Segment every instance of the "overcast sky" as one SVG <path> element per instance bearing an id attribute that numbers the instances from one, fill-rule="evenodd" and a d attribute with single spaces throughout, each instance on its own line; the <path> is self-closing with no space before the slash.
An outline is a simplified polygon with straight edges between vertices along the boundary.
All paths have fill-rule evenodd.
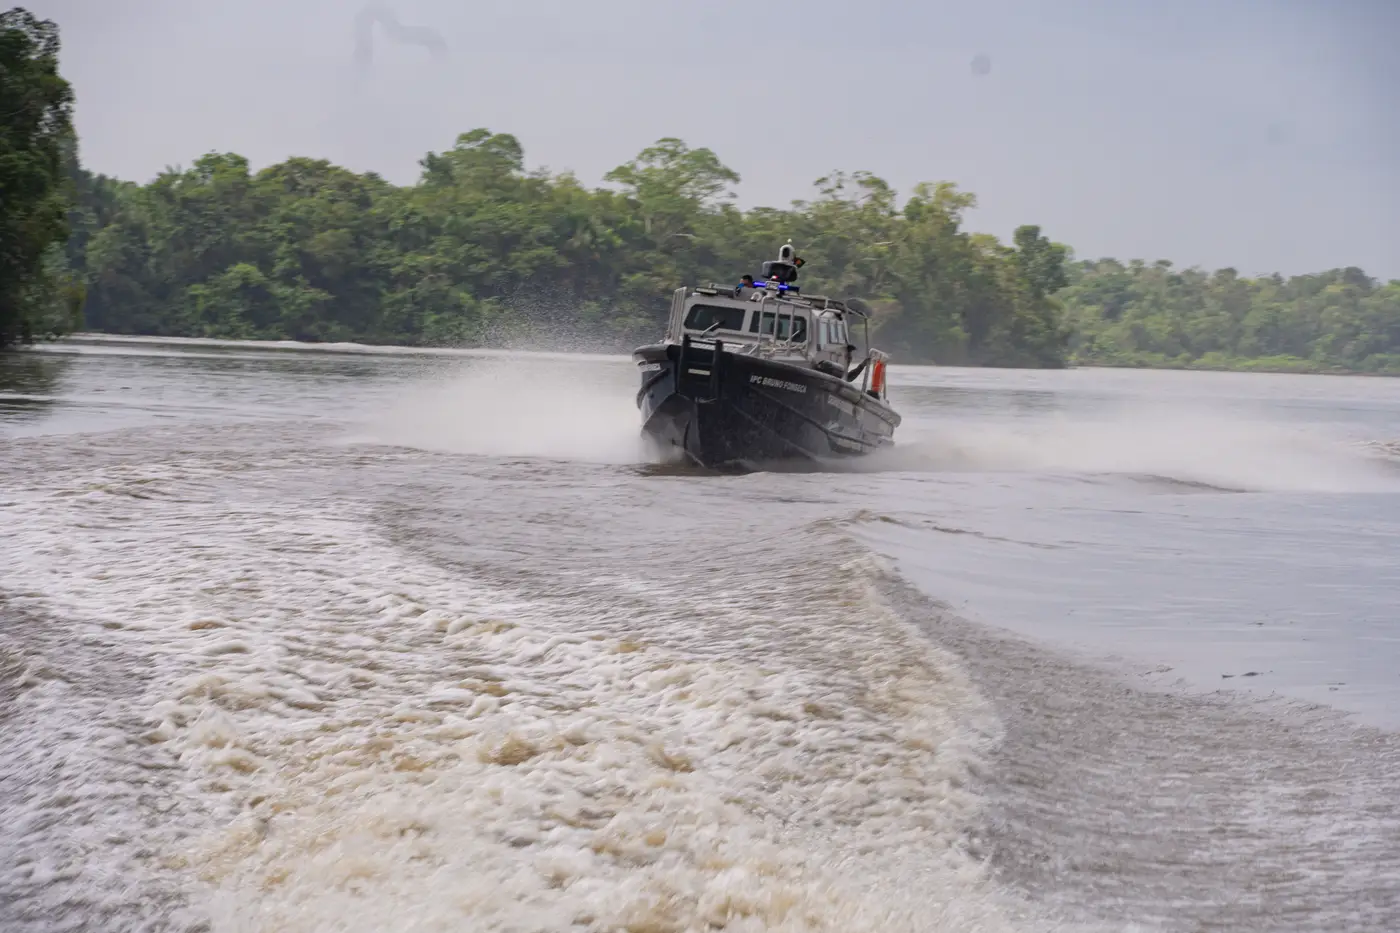
<path id="1" fill-rule="evenodd" d="M 1081 257 L 1169 258 L 1178 264 L 1298 273 L 1355 264 L 1384 279 L 1400 275 L 1400 0 L 787 0 L 382 0 L 403 27 L 427 27 L 445 43 L 446 53 L 374 32 L 371 63 L 356 58 L 356 21 L 364 0 L 30 0 L 24 5 L 62 28 L 64 74 L 75 84 L 83 160 L 93 170 L 141 181 L 212 150 L 240 152 L 260 167 L 293 155 L 321 157 L 403 183 L 414 181 L 424 152 L 449 148 L 458 133 L 480 126 L 520 137 L 529 165 L 572 170 L 589 185 L 660 136 L 711 148 L 742 176 L 739 203 L 781 206 L 812 194 L 811 181 L 834 169 L 873 171 L 906 193 L 919 180 L 950 180 L 979 197 L 968 225 L 1006 238 L 1019 223 L 1037 223 Z"/>

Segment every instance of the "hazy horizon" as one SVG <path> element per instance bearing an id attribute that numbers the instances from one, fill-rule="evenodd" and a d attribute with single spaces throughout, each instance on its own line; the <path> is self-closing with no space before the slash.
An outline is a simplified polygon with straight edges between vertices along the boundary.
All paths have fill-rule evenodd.
<path id="1" fill-rule="evenodd" d="M 802 8 L 719 0 L 700 6 L 664 0 L 600 0 L 585 8 L 555 0 L 523 0 L 504 9 L 478 2 L 305 0 L 292 8 L 266 0 L 196 6 L 165 0 L 110 4 L 86 0 L 30 0 L 25 7 L 58 23 L 63 36 L 63 74 L 74 83 L 83 163 L 94 171 L 142 182 L 210 151 L 238 151 L 259 168 L 294 155 L 320 158 L 410 184 L 426 151 L 450 148 L 457 134 L 480 126 L 519 137 L 529 166 L 572 171 L 588 186 L 658 138 L 670 135 L 713 150 L 744 179 L 735 189 L 741 206 L 778 206 L 813 195 L 812 181 L 834 170 L 875 172 L 906 195 L 918 181 L 952 181 L 979 198 L 967 227 L 1007 238 L 1017 224 L 1035 223 L 1082 258 L 1167 259 L 1179 266 L 1235 267 L 1245 274 L 1296 274 L 1354 265 L 1381 279 L 1400 278 L 1400 67 L 1390 49 L 1400 32 L 1400 6 L 1379 2 L 1320 4 L 1243 0 L 1222 11 L 1201 0 L 1183 0 L 1164 12 L 1146 3 L 1067 0 L 1051 13 L 1030 0 L 924 4 L 813 2 Z M 387 13 L 377 25 L 359 18 L 369 6 Z M 422 32 L 393 37 L 391 19 Z"/>

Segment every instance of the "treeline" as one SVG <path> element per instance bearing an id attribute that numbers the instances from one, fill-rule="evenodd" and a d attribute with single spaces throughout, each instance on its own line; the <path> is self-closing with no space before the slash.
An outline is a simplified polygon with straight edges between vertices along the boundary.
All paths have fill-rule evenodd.
<path id="1" fill-rule="evenodd" d="M 59 33 L 51 22 L 39 20 L 20 8 L 0 12 L 0 350 L 13 343 L 63 333 L 80 321 L 81 290 L 75 278 L 67 273 L 62 247 L 70 192 L 64 186 L 64 166 L 72 157 L 72 90 L 58 72 Z"/>
<path id="2" fill-rule="evenodd" d="M 1380 284 L 1355 267 L 1296 277 L 1243 278 L 1233 270 L 1174 269 L 1169 262 L 1068 261 L 1068 251 L 1028 225 L 1017 230 L 1010 245 L 961 228 L 974 197 L 947 184 L 919 186 L 901 205 L 889 184 L 865 172 L 819 179 L 816 198 L 785 209 L 737 210 L 724 195 L 739 176 L 709 151 L 666 138 L 606 176 L 613 188 L 586 189 L 571 176 L 525 172 L 521 145 L 511 136 L 478 130 L 462 135 L 451 150 L 426 156 L 418 183 L 400 187 L 317 160 L 293 159 L 254 173 L 239 155 L 206 155 L 187 170 L 165 172 L 145 187 L 92 175 L 71 166 L 76 199 L 67 254 L 69 270 L 86 287 L 86 327 L 112 333 L 436 345 L 508 345 L 625 349 L 658 335 L 672 289 L 679 283 L 733 282 L 790 237 L 808 261 L 802 285 L 809 291 L 865 297 L 876 309 L 879 344 L 907 361 L 1003 366 L 1094 365 L 1400 373 L 1400 282 Z"/>
<path id="3" fill-rule="evenodd" d="M 1400 375 L 1400 280 L 1381 284 L 1356 267 L 1294 277 L 1243 278 L 1232 268 L 1209 273 L 1196 269 L 1177 270 L 1168 262 L 1122 264 L 1112 259 L 1072 264 L 1068 270 L 1069 286 L 1057 295 L 1073 333 L 1070 346 L 1073 361 L 1088 365 L 1322 372 L 1349 371 Z"/>
<path id="4" fill-rule="evenodd" d="M 530 344 L 625 349 L 658 336 L 674 288 L 681 284 L 734 283 L 791 237 L 808 263 L 802 284 L 807 291 L 868 298 L 879 312 L 881 344 L 907 359 L 992 365 L 1063 366 L 1068 338 L 1052 295 L 1065 283 L 1065 251 L 1030 226 L 1019 229 L 1012 245 L 962 230 L 962 217 L 974 199 L 950 185 L 921 185 L 901 206 L 889 184 L 864 172 L 821 179 L 818 198 L 786 209 L 737 210 L 726 195 L 739 176 L 709 151 L 666 138 L 607 175 L 611 187 L 588 189 L 571 176 L 525 171 L 522 148 L 513 136 L 478 130 L 461 135 L 452 149 L 424 157 L 418 183 L 401 187 L 318 160 L 297 158 L 254 172 L 240 155 L 212 154 L 141 187 L 79 172 L 69 261 L 86 286 L 86 326 L 115 333 L 434 345 Z"/>
<path id="5" fill-rule="evenodd" d="M 709 150 L 664 138 L 606 176 L 607 187 L 587 188 L 570 175 L 527 170 L 518 140 L 482 129 L 461 135 L 450 150 L 425 156 L 418 181 L 405 187 L 310 158 L 294 158 L 256 172 L 237 154 L 210 154 L 142 185 L 91 174 L 80 166 L 70 123 L 72 95 L 57 70 L 58 32 L 53 24 L 12 9 L 0 23 L 0 346 L 79 328 L 124 334 L 432 345 L 505 345 L 623 350 L 659 336 L 672 289 L 681 284 L 734 283 L 790 238 L 806 260 L 804 290 L 866 299 L 875 309 L 878 344 L 904 361 L 999 366 L 1113 365 L 1400 372 L 1400 281 L 1382 285 L 1355 268 L 1291 278 L 1242 278 L 1233 271 L 1174 270 L 1169 263 L 1070 262 L 1069 251 L 1029 225 L 1016 230 L 1010 244 L 962 228 L 974 197 L 947 183 L 919 185 L 902 203 L 888 183 L 866 172 L 818 179 L 815 198 L 783 208 L 736 209 L 728 192 L 740 177 Z"/>

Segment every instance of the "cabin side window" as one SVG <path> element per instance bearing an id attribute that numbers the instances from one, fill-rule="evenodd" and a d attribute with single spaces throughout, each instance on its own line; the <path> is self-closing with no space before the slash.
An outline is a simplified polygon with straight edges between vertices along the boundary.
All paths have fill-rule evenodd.
<path id="1" fill-rule="evenodd" d="M 685 328 L 700 331 L 714 330 L 743 331 L 746 309 L 742 308 L 696 304 L 689 309 L 684 322 Z"/>
<path id="2" fill-rule="evenodd" d="M 849 334 L 846 322 L 841 318 L 831 315 L 824 315 L 820 318 L 819 337 L 823 347 L 829 349 L 840 348 L 843 352 L 849 341 Z"/>
<path id="3" fill-rule="evenodd" d="M 775 325 L 777 339 L 786 341 L 790 339 L 796 343 L 805 343 L 807 334 L 807 322 L 803 316 L 792 317 L 784 313 L 761 312 L 761 333 L 765 335 L 775 335 Z M 755 312 L 749 320 L 749 333 L 760 333 L 760 313 Z M 789 335 L 789 326 L 793 327 L 791 337 Z"/>

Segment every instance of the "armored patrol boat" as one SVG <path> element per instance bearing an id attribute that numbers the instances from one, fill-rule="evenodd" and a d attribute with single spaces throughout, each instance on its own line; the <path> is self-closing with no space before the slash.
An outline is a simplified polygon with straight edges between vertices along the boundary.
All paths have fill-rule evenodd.
<path id="1" fill-rule="evenodd" d="M 645 433 L 665 451 L 705 468 L 751 469 L 792 460 L 811 461 L 862 455 L 893 443 L 893 432 L 902 420 L 889 404 L 886 383 L 886 354 L 869 347 L 869 308 L 857 299 L 838 300 L 820 295 L 802 295 L 796 283 L 803 262 L 789 242 L 780 248 L 778 260 L 764 262 L 759 282 L 746 275 L 739 286 L 680 287 L 674 292 L 664 341 L 632 352 L 642 380 L 637 399 Z M 858 363 L 851 330 L 857 321 L 863 326 L 865 351 Z"/>

